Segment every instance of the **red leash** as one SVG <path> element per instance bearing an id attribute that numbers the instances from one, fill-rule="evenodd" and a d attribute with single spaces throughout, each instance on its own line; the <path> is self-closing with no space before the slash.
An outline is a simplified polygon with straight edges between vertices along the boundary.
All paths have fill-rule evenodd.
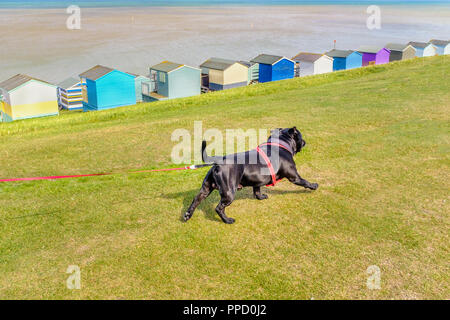
<path id="1" fill-rule="evenodd" d="M 22 181 L 26 181 L 45 180 L 64 179 L 69 178 L 73 178 L 86 177 L 95 176 L 110 175 L 109 173 L 106 173 L 102 174 L 94 174 L 78 175 L 58 176 L 39 177 L 21 178 L 1 179 L 0 178 L 0 182 L 7 182 Z"/>
<path id="2" fill-rule="evenodd" d="M 177 170 L 194 170 L 205 167 L 211 166 L 214 164 L 204 164 L 200 165 L 193 165 L 184 167 L 147 170 L 134 171 L 130 172 L 104 173 L 77 175 L 51 176 L 38 177 L 18 178 L 0 179 L 0 182 L 9 182 L 28 181 L 47 180 L 51 180 L 86 177 L 103 176 L 118 174 L 148 173 L 152 172 L 176 171 Z M 266 163 L 271 174 L 272 180 L 272 184 L 266 186 L 274 186 L 282 180 L 276 180 L 276 174 L 269 158 L 267 155 L 260 147 L 267 146 L 274 146 L 285 149 L 292 154 L 292 152 L 286 147 L 280 144 L 268 142 L 260 145 L 255 149 L 263 158 Z"/>
<path id="3" fill-rule="evenodd" d="M 8 182 L 25 181 L 48 180 L 64 179 L 71 178 L 87 177 L 100 176 L 104 176 L 118 174 L 123 174 L 119 172 L 117 173 L 102 173 L 96 174 L 74 175 L 56 176 L 36 177 L 24 178 L 20 178 L 0 179 L 0 182 Z M 194 165 L 185 167 L 175 168 L 158 169 L 148 170 L 144 170 L 128 172 L 123 172 L 129 174 L 137 173 L 156 172 L 168 171 L 183 170 L 195 170 L 199 168 L 210 166 L 212 166 L 208 164 L 203 165 Z"/>

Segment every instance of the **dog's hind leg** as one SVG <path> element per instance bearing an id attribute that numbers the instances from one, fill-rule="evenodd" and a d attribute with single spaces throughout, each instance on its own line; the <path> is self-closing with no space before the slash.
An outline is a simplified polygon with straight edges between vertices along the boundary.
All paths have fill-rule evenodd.
<path id="1" fill-rule="evenodd" d="M 269 197 L 265 194 L 262 194 L 261 192 L 261 188 L 259 187 L 253 187 L 253 192 L 256 199 L 260 200 L 264 200 L 268 198 Z"/>
<path id="2" fill-rule="evenodd" d="M 192 218 L 194 212 L 200 203 L 210 195 L 213 190 L 214 192 L 214 183 L 212 179 L 212 176 L 209 172 L 208 174 L 204 181 L 201 189 L 197 195 L 192 202 L 190 206 L 183 216 L 183 219 L 185 222 Z"/>
<path id="3" fill-rule="evenodd" d="M 226 192 L 222 192 L 222 190 L 219 190 L 221 197 L 221 199 L 218 205 L 215 210 L 218 214 L 224 223 L 229 224 L 233 224 L 235 221 L 235 219 L 226 216 L 225 212 L 225 208 L 229 206 L 234 200 L 235 194 L 235 190 L 230 190 Z"/>
<path id="4" fill-rule="evenodd" d="M 235 220 L 226 216 L 225 212 L 225 208 L 229 206 L 234 201 L 236 190 L 238 186 L 238 183 L 236 183 L 234 175 L 235 171 L 233 166 L 227 166 L 223 167 L 218 167 L 214 169 L 213 176 L 216 187 L 220 193 L 221 199 L 215 210 L 225 224 L 234 224 Z"/>

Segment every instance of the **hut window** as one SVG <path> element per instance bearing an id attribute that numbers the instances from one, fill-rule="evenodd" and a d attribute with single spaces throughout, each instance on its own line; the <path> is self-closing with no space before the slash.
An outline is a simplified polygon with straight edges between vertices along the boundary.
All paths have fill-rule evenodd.
<path id="1" fill-rule="evenodd" d="M 166 81 L 166 74 L 161 72 L 160 74 L 159 72 L 159 81 L 163 83 L 167 82 Z"/>

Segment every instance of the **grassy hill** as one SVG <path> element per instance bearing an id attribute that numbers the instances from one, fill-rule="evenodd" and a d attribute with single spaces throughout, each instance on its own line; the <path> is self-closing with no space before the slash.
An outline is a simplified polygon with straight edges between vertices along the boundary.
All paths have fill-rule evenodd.
<path id="1" fill-rule="evenodd" d="M 180 218 L 199 188 L 207 169 L 193 171 L 123 175 L 40 182 L 0 183 L 0 298 L 152 298 L 225 298 L 285 299 L 366 298 L 450 298 L 449 263 L 449 146 L 450 88 L 447 79 L 450 72 L 450 57 L 441 56 L 298 79 L 258 85 L 184 99 L 147 104 L 94 113 L 66 113 L 58 117 L 23 121 L 0 125 L 0 178 L 104 172 L 173 166 L 170 162 L 171 134 L 176 128 L 185 128 L 192 132 L 194 120 L 203 120 L 203 129 L 298 127 L 307 142 L 307 148 L 296 156 L 297 168 L 306 179 L 321 184 L 317 192 L 309 192 L 286 182 L 265 190 L 270 199 L 263 201 L 252 200 L 251 189 L 241 191 L 226 213 L 237 220 L 233 226 L 223 224 L 214 211 L 219 198 L 217 191 L 202 203 L 190 223 L 181 223 Z M 70 264 L 81 267 L 82 290 L 66 289 L 67 269 Z M 381 290 L 369 290 L 366 285 L 367 269 L 371 264 L 381 268 Z"/>

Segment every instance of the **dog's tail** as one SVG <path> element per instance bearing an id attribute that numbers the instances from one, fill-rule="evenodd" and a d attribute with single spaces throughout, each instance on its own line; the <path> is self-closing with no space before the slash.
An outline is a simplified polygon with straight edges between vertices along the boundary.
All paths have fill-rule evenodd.
<path id="1" fill-rule="evenodd" d="M 223 162 L 223 157 L 217 156 L 208 156 L 206 152 L 206 142 L 204 139 L 202 142 L 202 160 L 204 163 L 208 163 L 212 165 L 217 164 L 219 164 Z"/>

